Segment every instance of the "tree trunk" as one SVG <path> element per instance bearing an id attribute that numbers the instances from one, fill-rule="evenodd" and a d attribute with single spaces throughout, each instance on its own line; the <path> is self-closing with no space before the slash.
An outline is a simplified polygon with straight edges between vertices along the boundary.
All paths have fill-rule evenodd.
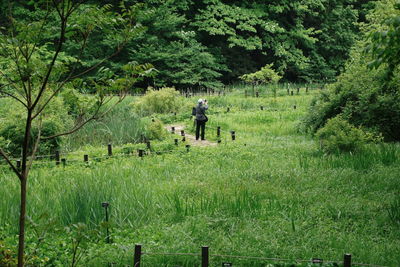
<path id="1" fill-rule="evenodd" d="M 20 182 L 21 182 L 20 189 L 20 196 L 21 200 L 20 204 L 20 208 L 19 229 L 19 234 L 18 253 L 18 267 L 23 267 L 24 265 L 24 255 L 25 235 L 25 228 L 26 210 L 26 206 L 27 186 L 27 179 L 28 178 L 24 177 L 23 178 Z"/>
<path id="2" fill-rule="evenodd" d="M 26 125 L 23 144 L 22 147 L 22 161 L 20 183 L 20 209 L 19 228 L 19 232 L 18 255 L 18 267 L 24 267 L 24 258 L 25 236 L 25 232 L 26 210 L 27 184 L 29 172 L 28 165 L 27 165 L 31 134 L 32 122 L 32 109 L 28 108 L 27 113 Z"/>

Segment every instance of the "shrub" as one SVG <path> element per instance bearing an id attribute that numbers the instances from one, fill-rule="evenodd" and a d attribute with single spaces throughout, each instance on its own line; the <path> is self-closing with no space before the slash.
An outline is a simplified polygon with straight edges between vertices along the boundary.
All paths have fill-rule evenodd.
<path id="1" fill-rule="evenodd" d="M 365 144 L 369 142 L 376 142 L 380 139 L 374 135 L 354 126 L 340 116 L 336 117 L 328 120 L 325 126 L 317 131 L 316 136 L 320 142 L 320 147 L 323 151 L 328 153 L 343 152 L 353 152 L 360 149 Z"/>
<path id="2" fill-rule="evenodd" d="M 18 106 L 11 107 L 12 102 L 10 100 L 6 100 L 1 102 L 4 108 L 0 110 L 0 114 L 2 118 L 0 122 L 0 136 L 4 139 L 0 143 L 5 146 L 3 147 L 6 151 L 14 156 L 17 156 L 21 154 L 21 149 L 24 136 L 26 115 L 24 110 Z M 61 132 L 69 128 L 72 124 L 72 119 L 69 115 L 61 97 L 55 97 L 53 101 L 46 107 L 41 116 L 41 136 L 44 137 L 51 136 Z M 42 141 L 38 149 L 39 153 L 48 153 L 52 152 L 59 147 L 62 139 L 60 137 Z M 32 140 L 36 140 L 38 133 L 40 120 L 38 119 L 34 121 L 32 128 Z"/>
<path id="3" fill-rule="evenodd" d="M 166 113 L 177 112 L 180 108 L 183 103 L 183 97 L 180 97 L 180 92 L 172 88 L 164 88 L 157 90 L 151 89 L 147 91 L 146 95 L 142 97 L 136 102 L 133 105 L 134 110 L 141 115 L 146 116 L 151 115 L 155 113 Z"/>
<path id="4" fill-rule="evenodd" d="M 158 119 L 152 119 L 152 121 L 147 123 L 146 130 L 146 136 L 147 138 L 152 140 L 156 139 L 157 140 L 161 140 L 165 138 L 167 134 L 167 132 L 165 128 L 164 129 L 164 124 Z"/>
<path id="5" fill-rule="evenodd" d="M 304 120 L 305 129 L 314 133 L 320 128 L 324 126 L 328 119 L 341 115 L 356 126 L 361 126 L 369 129 L 373 131 L 382 133 L 386 141 L 400 141 L 400 95 L 400 72 L 399 68 L 393 71 L 393 77 L 389 82 L 387 79 L 387 72 L 384 65 L 374 69 L 368 68 L 368 63 L 374 59 L 370 55 L 363 52 L 368 44 L 368 39 L 364 38 L 351 50 L 351 58 L 346 67 L 346 71 L 338 77 L 338 81 L 330 86 L 328 90 L 322 93 L 312 102 L 308 113 Z M 373 29 L 380 26 L 385 18 L 394 12 L 393 2 L 389 1 L 385 1 L 387 5 L 378 5 L 376 10 L 370 17 L 371 23 L 364 27 L 367 29 Z M 368 36 L 370 32 L 366 31 L 364 35 Z"/>

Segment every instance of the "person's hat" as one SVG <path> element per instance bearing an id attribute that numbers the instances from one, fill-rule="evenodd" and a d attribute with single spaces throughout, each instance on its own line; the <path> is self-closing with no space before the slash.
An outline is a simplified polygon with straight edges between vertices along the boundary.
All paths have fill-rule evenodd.
<path id="1" fill-rule="evenodd" d="M 203 101 L 203 99 L 199 99 L 198 102 L 198 103 L 202 103 Z"/>

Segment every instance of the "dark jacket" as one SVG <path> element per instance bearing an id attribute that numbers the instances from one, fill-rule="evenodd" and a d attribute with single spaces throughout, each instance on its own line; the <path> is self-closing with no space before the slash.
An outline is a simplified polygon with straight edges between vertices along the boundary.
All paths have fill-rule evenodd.
<path id="1" fill-rule="evenodd" d="M 198 104 L 196 107 L 196 120 L 201 121 L 206 121 L 206 117 L 205 112 L 208 108 L 208 105 L 206 105 Z"/>

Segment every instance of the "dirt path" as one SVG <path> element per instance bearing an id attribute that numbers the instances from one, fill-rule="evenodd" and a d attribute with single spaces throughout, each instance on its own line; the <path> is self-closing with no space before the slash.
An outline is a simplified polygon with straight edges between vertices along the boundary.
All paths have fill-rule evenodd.
<path id="1" fill-rule="evenodd" d="M 212 146 L 216 146 L 217 144 L 217 143 L 206 140 L 200 141 L 202 140 L 196 140 L 194 136 L 185 132 L 185 136 L 186 140 L 190 145 L 195 146 L 203 147 Z M 176 124 L 172 125 L 168 125 L 164 127 L 170 132 L 171 132 L 171 127 L 175 127 L 175 132 L 176 134 L 180 134 L 181 130 L 183 130 L 186 128 L 182 125 Z M 206 130 L 207 132 L 207 128 L 206 126 Z"/>

